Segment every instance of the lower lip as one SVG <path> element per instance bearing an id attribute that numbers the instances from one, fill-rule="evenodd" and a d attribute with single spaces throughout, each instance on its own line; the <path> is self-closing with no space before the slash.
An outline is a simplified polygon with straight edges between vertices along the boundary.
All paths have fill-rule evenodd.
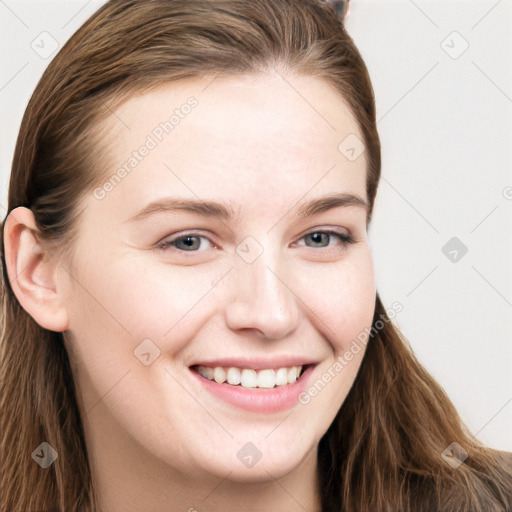
<path id="1" fill-rule="evenodd" d="M 202 376 L 196 371 L 190 370 L 193 375 L 204 387 L 209 392 L 216 397 L 234 406 L 248 411 L 268 414 L 286 410 L 298 403 L 298 397 L 306 388 L 311 375 L 314 369 L 315 365 L 310 365 L 304 372 L 298 380 L 293 383 L 268 389 L 262 388 L 244 388 L 241 386 L 235 386 L 227 384 L 220 384 L 213 380 L 210 380 Z"/>

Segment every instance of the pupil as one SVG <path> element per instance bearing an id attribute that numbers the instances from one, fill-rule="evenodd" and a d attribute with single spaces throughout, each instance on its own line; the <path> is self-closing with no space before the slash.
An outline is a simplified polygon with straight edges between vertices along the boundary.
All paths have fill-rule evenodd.
<path id="1" fill-rule="evenodd" d="M 321 244 L 322 240 L 322 238 L 326 236 L 326 234 L 324 233 L 314 233 L 310 235 L 310 236 L 312 240 L 315 244 Z"/>
<path id="2" fill-rule="evenodd" d="M 186 237 L 182 239 L 182 240 L 184 244 L 185 245 L 190 248 L 194 246 L 195 242 L 195 237 L 189 236 Z"/>

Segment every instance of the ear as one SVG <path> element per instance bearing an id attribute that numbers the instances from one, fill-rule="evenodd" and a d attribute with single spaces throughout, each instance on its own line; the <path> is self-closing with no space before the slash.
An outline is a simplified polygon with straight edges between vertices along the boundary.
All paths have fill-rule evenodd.
<path id="1" fill-rule="evenodd" d="M 11 211 L 5 222 L 4 231 L 4 241 L 6 268 L 12 290 L 23 308 L 42 328 L 57 332 L 63 332 L 68 329 L 68 316 L 63 304 L 65 303 L 62 291 L 57 285 L 57 274 L 59 269 L 58 258 L 51 254 L 49 249 L 44 249 L 40 243 L 41 239 L 32 211 L 28 208 L 20 207 Z"/>

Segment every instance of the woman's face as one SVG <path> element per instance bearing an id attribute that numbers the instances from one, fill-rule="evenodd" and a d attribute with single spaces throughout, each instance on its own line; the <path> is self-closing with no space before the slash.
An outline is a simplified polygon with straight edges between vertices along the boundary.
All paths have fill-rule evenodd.
<path id="1" fill-rule="evenodd" d="M 80 394 L 90 453 L 99 456 L 105 440 L 123 439 L 122 459 L 128 461 L 136 455 L 141 464 L 150 459 L 185 474 L 207 474 L 245 481 L 284 476 L 311 456 L 345 399 L 362 361 L 363 349 L 342 360 L 352 341 L 372 323 L 376 289 L 366 228 L 366 162 L 356 122 L 338 94 L 320 79 L 274 74 L 173 82 L 123 103 L 105 122 L 110 158 L 104 182 L 85 196 L 71 265 L 61 276 L 69 325 L 65 337 Z M 313 365 L 294 385 L 251 389 L 205 379 L 190 367 L 200 364 L 245 369 L 288 369 L 277 372 L 280 379 L 293 373 L 292 366 Z M 334 194 L 353 197 L 347 202 L 316 202 Z M 259 383 L 269 386 L 269 372 L 263 372 Z M 249 383 L 253 372 L 241 372 Z M 236 369 L 229 372 L 236 383 Z"/>

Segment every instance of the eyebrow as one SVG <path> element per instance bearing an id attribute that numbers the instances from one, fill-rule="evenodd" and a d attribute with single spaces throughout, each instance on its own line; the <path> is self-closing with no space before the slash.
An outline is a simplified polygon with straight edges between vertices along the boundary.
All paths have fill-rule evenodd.
<path id="1" fill-rule="evenodd" d="M 183 212 L 195 214 L 205 217 L 212 217 L 223 221 L 227 221 L 238 215 L 240 211 L 236 212 L 232 208 L 222 203 L 215 201 L 174 197 L 170 197 L 152 202 L 135 215 L 128 220 L 128 222 L 140 221 L 158 213 L 170 213 Z M 296 214 L 299 219 L 303 219 L 319 213 L 324 212 L 337 207 L 347 207 L 352 206 L 364 208 L 368 211 L 368 203 L 363 199 L 357 195 L 349 194 L 336 193 L 319 197 L 299 206 L 297 209 Z"/>

